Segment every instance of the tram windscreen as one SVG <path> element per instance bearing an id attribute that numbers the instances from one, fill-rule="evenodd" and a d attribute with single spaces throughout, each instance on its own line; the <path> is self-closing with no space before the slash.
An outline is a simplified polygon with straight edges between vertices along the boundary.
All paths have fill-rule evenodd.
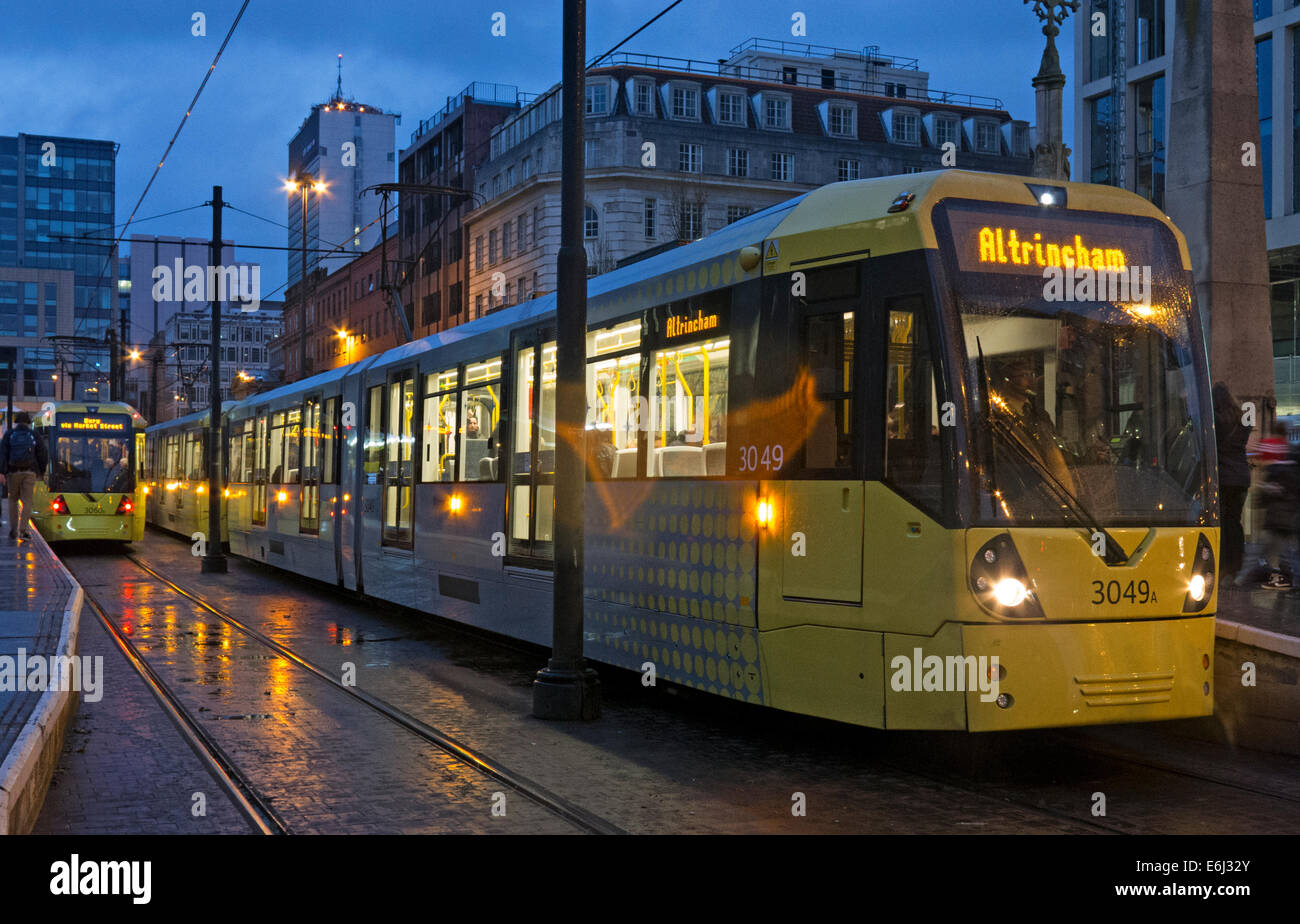
<path id="1" fill-rule="evenodd" d="M 131 419 L 128 415 L 95 415 L 75 413 L 69 414 L 59 413 L 52 434 L 50 490 L 90 493 L 127 493 L 134 490 L 135 483 L 132 453 L 134 434 Z"/>
<path id="2" fill-rule="evenodd" d="M 1176 241 L 1164 226 L 1151 219 L 1102 213 L 950 203 L 944 208 L 946 261 L 962 330 L 963 370 L 972 420 L 972 454 L 980 471 L 975 504 L 977 522 L 1029 525 L 1138 525 L 1200 523 L 1208 514 L 1213 435 L 1199 327 L 1195 322 L 1190 273 L 1183 269 Z"/>

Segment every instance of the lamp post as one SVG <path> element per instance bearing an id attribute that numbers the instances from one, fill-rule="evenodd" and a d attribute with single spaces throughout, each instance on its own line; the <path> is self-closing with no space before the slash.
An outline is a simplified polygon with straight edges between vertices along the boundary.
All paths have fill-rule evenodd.
<path id="1" fill-rule="evenodd" d="M 294 177 L 286 182 L 285 189 L 289 192 L 300 192 L 301 196 L 301 271 L 299 287 L 299 379 L 306 376 L 306 303 L 307 281 L 307 238 L 308 194 L 310 190 L 317 193 L 318 199 L 326 190 L 325 184 L 309 172 L 299 171 Z"/>

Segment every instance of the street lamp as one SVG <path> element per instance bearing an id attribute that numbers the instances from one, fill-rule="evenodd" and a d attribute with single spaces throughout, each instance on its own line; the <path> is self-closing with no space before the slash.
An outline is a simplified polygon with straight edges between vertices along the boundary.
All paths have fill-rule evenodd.
<path id="1" fill-rule="evenodd" d="M 299 359 L 299 377 L 305 377 L 306 353 L 306 303 L 308 191 L 314 191 L 318 198 L 326 192 L 327 188 L 323 181 L 309 173 L 301 171 L 285 182 L 284 187 L 287 193 L 301 192 L 301 272 L 299 294 L 299 338 L 300 342 Z"/>

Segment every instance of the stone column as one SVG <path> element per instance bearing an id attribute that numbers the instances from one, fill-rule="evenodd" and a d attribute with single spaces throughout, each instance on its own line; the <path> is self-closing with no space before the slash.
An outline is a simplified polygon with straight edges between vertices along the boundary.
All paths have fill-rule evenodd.
<path id="1" fill-rule="evenodd" d="M 1271 326 L 1255 67 L 1253 18 L 1251 0 L 1176 0 L 1175 35 L 1169 79 L 1170 112 L 1165 204 L 1170 217 L 1186 236 L 1192 264 L 1196 296 L 1209 345 L 1211 380 L 1225 382 L 1239 401 L 1257 401 L 1259 423 L 1271 422 L 1274 389 Z"/>

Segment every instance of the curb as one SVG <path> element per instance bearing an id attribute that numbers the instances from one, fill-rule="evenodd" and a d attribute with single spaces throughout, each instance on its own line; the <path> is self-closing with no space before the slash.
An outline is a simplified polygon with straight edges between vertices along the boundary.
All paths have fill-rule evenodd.
<path id="1" fill-rule="evenodd" d="M 80 693 L 66 690 L 54 691 L 46 689 L 0 768 L 0 835 L 29 833 L 35 825 L 61 752 L 66 729 L 77 709 Z M 73 588 L 64 611 L 60 635 L 54 655 L 76 656 L 80 616 L 84 598 L 83 590 L 37 530 L 32 530 L 33 542 L 40 542 L 49 557 L 65 575 Z"/>
<path id="2" fill-rule="evenodd" d="M 1292 658 L 1300 658 L 1300 638 L 1284 635 L 1245 624 L 1222 619 L 1216 616 L 1215 632 L 1216 637 L 1230 640 Z"/>

